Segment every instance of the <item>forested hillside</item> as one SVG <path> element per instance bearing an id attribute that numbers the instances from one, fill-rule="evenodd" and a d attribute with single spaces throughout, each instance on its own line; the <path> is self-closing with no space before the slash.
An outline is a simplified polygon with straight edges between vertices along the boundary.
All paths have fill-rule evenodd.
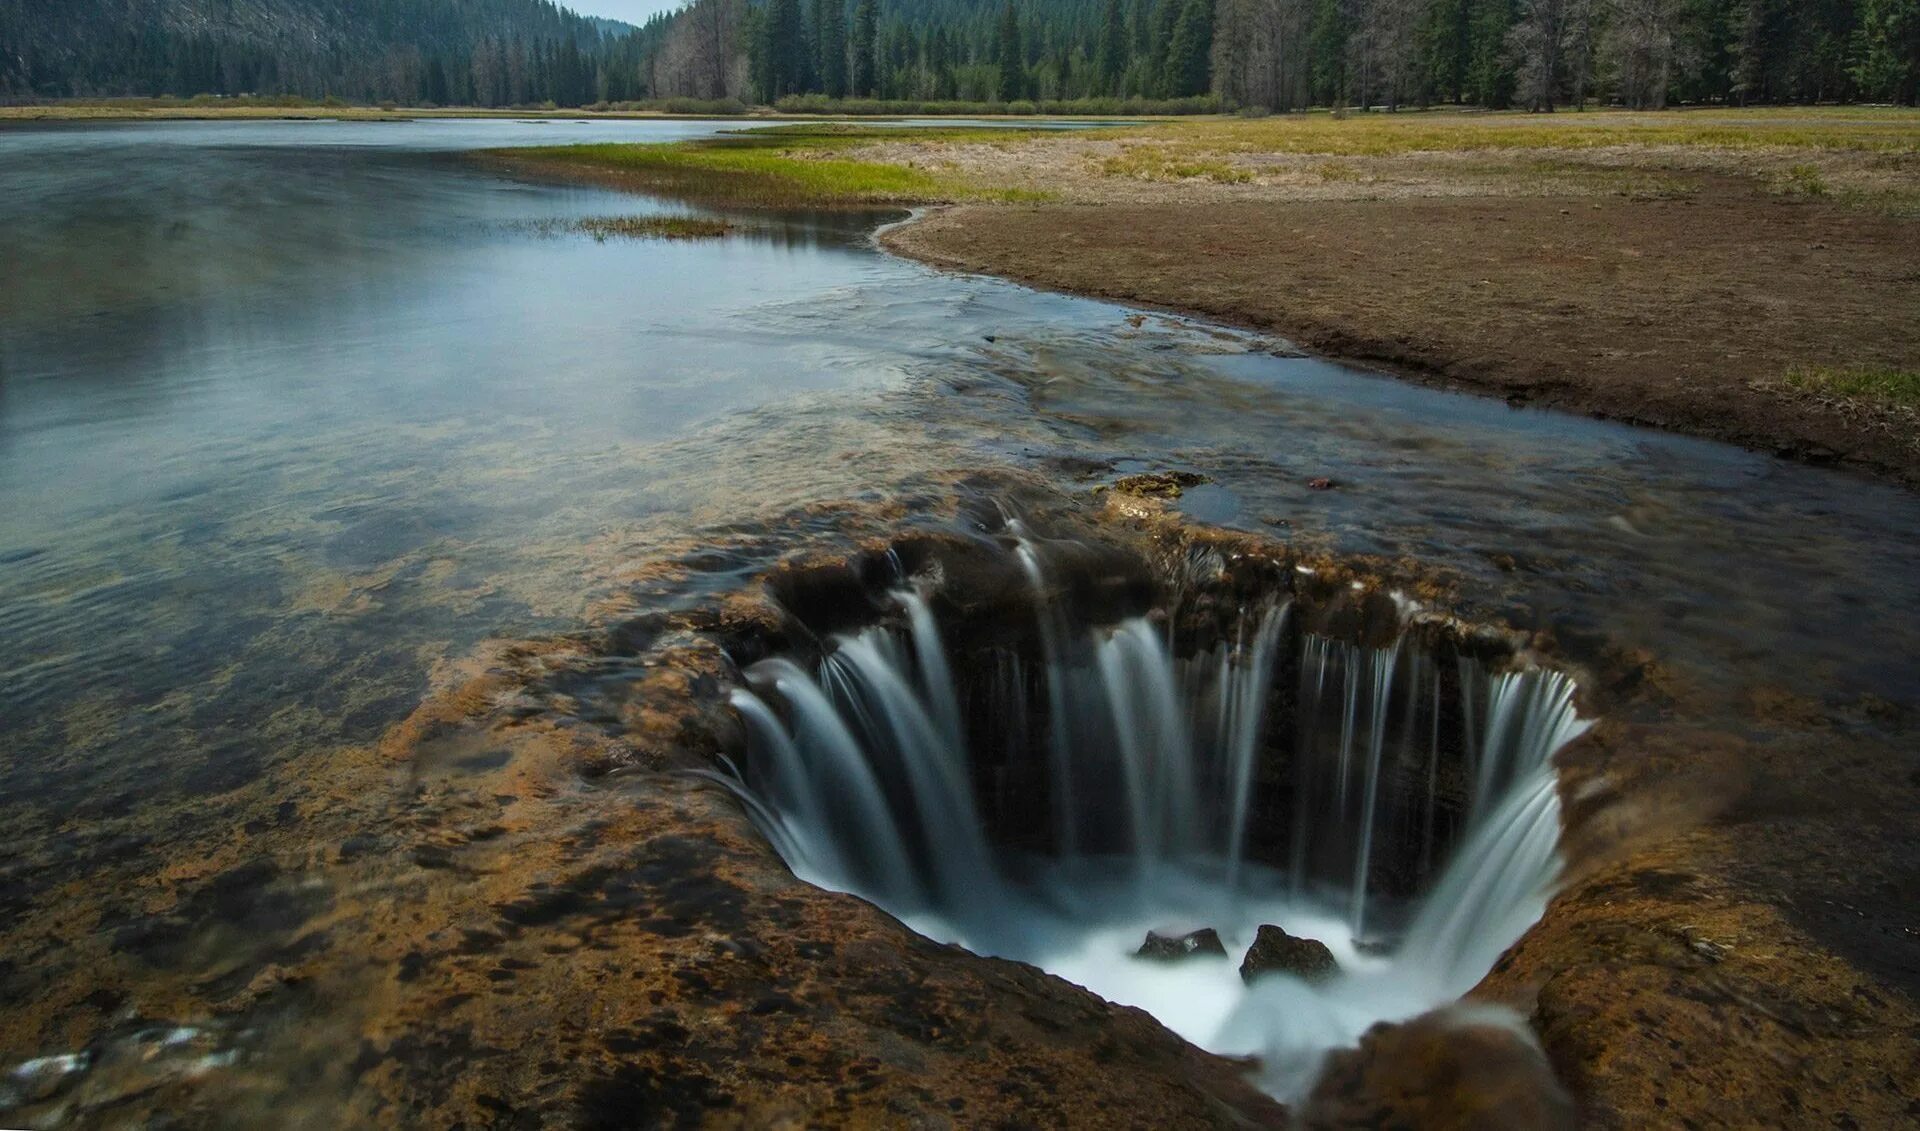
<path id="1" fill-rule="evenodd" d="M 850 12 L 816 0 L 764 0 L 764 7 L 742 8 L 755 92 L 763 98 L 810 92 L 885 98 L 985 100 L 1219 96 L 1224 105 L 1286 109 L 1309 105 L 1408 106 L 1442 102 L 1537 108 L 1607 102 L 1643 109 L 1681 102 L 1763 103 L 1868 100 L 1913 102 L 1920 93 L 1920 0 L 1018 0 L 854 0 Z M 738 7 L 742 0 L 699 0 L 699 7 Z"/>
<path id="2" fill-rule="evenodd" d="M 1185 107 L 1399 106 L 1448 103 L 1541 109 L 1602 103 L 1647 109 L 1679 103 L 1900 101 L 1920 99 L 1920 0 L 1017 0 L 699 0 L 638 30 L 584 18 L 539 0 L 0 0 L 0 97 L 230 94 L 291 95 L 432 104 L 575 105 L 670 97 L 812 104 L 811 98 L 1004 103 L 1096 99 L 1189 100 Z"/>
<path id="3" fill-rule="evenodd" d="M 546 0 L 0 0 L 0 96 L 79 97 L 175 95 L 292 95 L 370 102 L 503 105 L 551 101 L 565 105 L 642 97 L 639 36 L 609 34 L 609 27 L 631 33 L 627 26 L 582 18 Z"/>

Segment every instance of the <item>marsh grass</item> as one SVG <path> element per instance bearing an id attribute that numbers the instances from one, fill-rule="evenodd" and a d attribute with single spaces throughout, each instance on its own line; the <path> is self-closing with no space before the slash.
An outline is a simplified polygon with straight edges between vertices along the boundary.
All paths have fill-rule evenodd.
<path id="1" fill-rule="evenodd" d="M 1222 107 L 1219 97 L 1205 96 L 1175 99 L 1109 98 L 999 102 L 888 100 L 850 98 L 831 99 L 819 94 L 783 96 L 774 106 L 779 113 L 855 116 L 932 117 L 988 117 L 1030 115 L 1054 117 L 1094 116 L 1099 117 L 1125 116 L 1129 117 L 1218 114 Z"/>
<path id="2" fill-rule="evenodd" d="M 1183 157 L 1158 146 L 1130 146 L 1123 152 L 1100 163 L 1103 175 L 1162 182 L 1192 180 L 1200 180 L 1223 184 L 1249 183 L 1253 178 L 1252 171 L 1232 165 L 1223 160 L 1200 157 Z"/>
<path id="3" fill-rule="evenodd" d="M 1876 212 L 1898 219 L 1920 219 L 1920 187 L 1898 187 L 1881 185 L 1866 187 L 1847 187 L 1837 193 L 1838 199 L 1847 206 Z"/>
<path id="4" fill-rule="evenodd" d="M 1797 366 L 1787 372 L 1784 379 L 1787 386 L 1800 391 L 1825 397 L 1869 400 L 1912 409 L 1920 408 L 1920 370 L 1873 366 Z"/>
<path id="5" fill-rule="evenodd" d="M 1699 192 L 1704 176 L 1752 177 L 1776 194 L 1905 216 L 1914 213 L 1913 175 L 1920 170 L 1920 112 L 1895 108 L 1768 108 L 1647 113 L 1601 112 L 1546 115 L 1445 111 L 1336 115 L 1310 112 L 1253 119 L 1213 118 L 1146 123 L 1081 135 L 1104 143 L 1108 153 L 1084 166 L 1096 178 L 1233 185 L 1274 183 L 1283 193 L 1304 173 L 1323 185 L 1374 186 L 1388 195 L 1435 188 L 1495 194 L 1549 193 L 1664 198 Z"/>
<path id="6" fill-rule="evenodd" d="M 1828 196 L 1831 190 L 1826 178 L 1817 166 L 1802 163 L 1788 168 L 1779 180 L 1779 190 L 1790 195 L 1797 195 L 1817 198 Z"/>
<path id="7" fill-rule="evenodd" d="M 726 221 L 710 218 L 679 216 L 616 216 L 612 217 L 591 217 L 561 222 L 566 229 L 589 235 L 601 242 L 614 238 L 689 240 L 719 238 L 734 230 L 734 226 Z"/>
<path id="8" fill-rule="evenodd" d="M 1319 113 L 1252 118 L 1190 118 L 1089 131 L 967 127 L 883 127 L 853 123 L 802 123 L 663 145 L 591 145 L 499 152 L 493 156 L 515 166 L 688 199 L 748 207 L 845 207 L 956 202 L 1044 202 L 1068 197 L 1101 198 L 1101 181 L 1183 185 L 1199 192 L 1288 183 L 1302 173 L 1351 192 L 1404 193 L 1443 189 L 1500 195 L 1550 192 L 1654 198 L 1686 196 L 1715 175 L 1753 177 L 1775 193 L 1902 216 L 1913 214 L 1920 196 L 1909 187 L 1920 166 L 1920 113 L 1898 108 L 1771 108 L 1647 113 L 1604 112 L 1539 115 L 1443 111 L 1335 116 Z"/>
<path id="9" fill-rule="evenodd" d="M 1782 377 L 1753 381 L 1752 388 L 1782 397 L 1791 402 L 1839 416 L 1857 426 L 1885 434 L 1909 450 L 1920 454 L 1920 370 L 1874 365 L 1803 365 L 1790 368 Z"/>
<path id="10" fill-rule="evenodd" d="M 513 164 L 578 175 L 682 197 L 752 207 L 876 205 L 974 200 L 1044 200 L 1048 193 L 981 185 L 914 165 L 849 157 L 847 151 L 870 144 L 920 141 L 1009 143 L 1028 132 L 993 129 L 896 129 L 830 124 L 786 127 L 669 144 L 597 144 L 494 151 L 490 156 Z"/>
<path id="11" fill-rule="evenodd" d="M 1128 127 L 1115 135 L 1148 138 L 1187 149 L 1225 153 L 1283 153 L 1349 157 L 1390 156 L 1420 152 L 1545 149 L 1579 150 L 1624 146 L 1821 149 L 1906 153 L 1920 152 L 1920 113 L 1898 109 L 1846 108 L 1771 108 L 1763 110 L 1689 111 L 1542 115 L 1440 112 L 1350 115 L 1341 119 L 1325 113 L 1281 115 L 1258 119 L 1219 118 Z"/>

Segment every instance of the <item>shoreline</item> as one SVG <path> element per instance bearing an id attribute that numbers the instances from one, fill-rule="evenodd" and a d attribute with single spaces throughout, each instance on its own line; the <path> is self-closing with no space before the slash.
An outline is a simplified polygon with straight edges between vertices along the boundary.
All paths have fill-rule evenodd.
<path id="1" fill-rule="evenodd" d="M 1127 208 L 1100 205 L 1038 204 L 1022 208 L 976 204 L 935 204 L 875 232 L 876 247 L 935 269 L 988 275 L 1039 289 L 1185 316 L 1280 337 L 1312 356 L 1414 383 L 1505 400 L 1514 407 L 1547 409 L 1723 443 L 1814 466 L 1832 466 L 1920 489 L 1920 443 L 1897 433 L 1901 420 L 1866 418 L 1751 383 L 1708 389 L 1681 386 L 1659 390 L 1650 400 L 1646 383 L 1618 390 L 1594 383 L 1572 364 L 1492 358 L 1394 326 L 1368 333 L 1337 313 L 1269 305 L 1260 297 L 1279 280 L 1259 280 L 1260 288 L 1210 291 L 1189 279 L 1140 271 L 1102 273 L 1103 264 L 1083 264 L 1072 254 L 1120 225 L 1100 223 L 1104 214 L 1155 215 L 1177 227 L 1179 211 L 1204 209 L 1204 205 Z M 1544 204 L 1555 209 L 1573 202 L 1549 198 L 1537 201 L 1502 201 L 1501 205 Z M 1335 202 L 1275 204 L 1290 210 L 1325 209 Z M 1356 206 L 1392 208 L 1398 201 L 1370 201 Z M 1554 328 L 1544 328 L 1534 344 L 1552 341 Z"/>
<path id="2" fill-rule="evenodd" d="M 1161 310 L 1282 337 L 1309 353 L 1406 380 L 1713 441 L 1920 488 L 1920 260 L 1920 117 L 1850 118 L 1751 113 L 1719 124 L 1671 115 L 1598 114 L 1562 123 L 1512 115 L 1164 122 L 1108 131 L 865 130 L 842 125 L 656 148 L 550 149 L 492 156 L 528 174 L 646 192 L 719 208 L 916 206 L 928 211 L 876 235 L 878 248 L 937 268 L 980 273 L 1042 289 Z"/>
<path id="3" fill-rule="evenodd" d="M 397 107 L 390 110 L 372 106 L 130 106 L 56 105 L 0 106 L 0 127 L 16 123 L 114 121 L 255 121 L 298 120 L 397 121 L 454 119 L 549 120 L 721 121 L 749 124 L 764 122 L 796 123 L 827 122 L 855 124 L 913 120 L 1102 123 L 1117 120 L 1140 125 L 1169 120 L 1163 116 L 1069 115 L 971 113 L 955 115 L 898 113 L 873 115 L 801 113 L 760 110 L 737 113 L 698 113 L 660 110 L 514 109 L 482 107 Z"/>

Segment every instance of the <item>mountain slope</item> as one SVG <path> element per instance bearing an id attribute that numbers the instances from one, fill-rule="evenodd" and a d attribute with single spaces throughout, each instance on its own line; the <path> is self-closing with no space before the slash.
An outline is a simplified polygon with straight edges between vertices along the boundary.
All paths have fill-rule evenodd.
<path id="1" fill-rule="evenodd" d="M 619 52 L 603 24 L 538 0 L 0 0 L 0 95 L 45 97 L 220 94 L 304 95 L 406 101 L 586 101 L 604 94 L 605 79 L 597 72 Z"/>

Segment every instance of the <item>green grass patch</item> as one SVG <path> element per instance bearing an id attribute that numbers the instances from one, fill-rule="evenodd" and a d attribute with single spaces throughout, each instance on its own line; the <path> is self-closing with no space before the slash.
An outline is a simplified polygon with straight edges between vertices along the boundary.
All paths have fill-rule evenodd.
<path id="1" fill-rule="evenodd" d="M 1837 199 L 1848 207 L 1876 212 L 1897 219 L 1920 219 L 1920 188 L 1882 187 L 1844 187 L 1836 195 Z"/>
<path id="2" fill-rule="evenodd" d="M 836 206 L 943 202 L 966 200 L 1045 200 L 1049 194 L 974 184 L 958 177 L 909 164 L 859 159 L 846 152 L 862 146 L 892 142 L 1010 142 L 1026 132 L 991 129 L 893 129 L 830 124 L 792 126 L 668 144 L 597 144 L 494 151 L 490 156 L 515 164 L 601 180 L 673 196 L 749 207 Z"/>
<path id="3" fill-rule="evenodd" d="M 1781 190 L 1791 195 L 1798 195 L 1812 197 L 1824 197 L 1830 194 L 1830 188 L 1821 170 L 1815 166 L 1807 164 L 1796 164 L 1788 169 L 1781 179 L 1780 186 Z"/>
<path id="4" fill-rule="evenodd" d="M 1920 408 L 1920 371 L 1876 366 L 1798 366 L 1788 371 L 1784 380 L 1789 387 L 1823 397 L 1852 400 L 1868 400 L 1911 408 Z"/>

